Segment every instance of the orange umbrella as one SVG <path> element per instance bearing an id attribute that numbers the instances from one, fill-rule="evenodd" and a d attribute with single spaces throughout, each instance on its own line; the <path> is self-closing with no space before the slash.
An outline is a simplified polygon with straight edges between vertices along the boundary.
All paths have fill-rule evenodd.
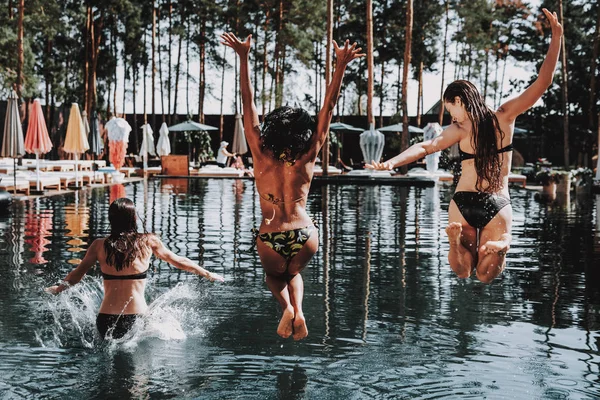
<path id="1" fill-rule="evenodd" d="M 89 145 L 83 122 L 80 113 L 79 108 L 77 103 L 72 103 L 71 111 L 69 117 L 64 145 L 63 149 L 65 152 L 74 154 L 75 164 L 75 173 L 76 186 L 79 186 L 78 161 L 79 154 L 85 153 L 89 149 Z"/>
<path id="2" fill-rule="evenodd" d="M 29 121 L 24 144 L 26 152 L 36 154 L 36 172 L 37 184 L 36 189 L 40 191 L 39 160 L 39 155 L 48 153 L 52 148 L 53 146 L 48 133 L 41 105 L 38 99 L 35 99 L 31 107 Z"/>

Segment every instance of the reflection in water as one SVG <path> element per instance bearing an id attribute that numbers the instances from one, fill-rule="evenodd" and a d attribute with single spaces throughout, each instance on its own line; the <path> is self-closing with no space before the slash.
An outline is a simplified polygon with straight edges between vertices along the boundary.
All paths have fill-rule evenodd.
<path id="1" fill-rule="evenodd" d="M 32 204 L 36 207 L 29 210 L 25 217 L 25 243 L 30 244 L 30 250 L 35 253 L 29 262 L 33 264 L 45 264 L 48 262 L 44 257 L 43 253 L 49 250 L 45 246 L 51 243 L 47 238 L 51 235 L 53 214 L 52 210 L 40 210 L 40 200 L 36 199 Z"/>
<path id="2" fill-rule="evenodd" d="M 73 254 L 72 258 L 67 260 L 68 264 L 76 265 L 80 263 L 82 259 L 75 255 L 80 255 L 77 253 L 85 252 L 86 241 L 81 239 L 86 238 L 89 236 L 83 231 L 88 230 L 89 224 L 89 210 L 86 202 L 87 198 L 86 196 L 87 192 L 81 192 L 81 201 L 80 198 L 80 192 L 75 192 L 75 202 L 66 206 L 65 209 L 65 216 L 66 228 L 68 231 L 65 236 L 73 238 L 66 242 L 71 247 L 67 250 Z"/>
<path id="3" fill-rule="evenodd" d="M 61 279 L 73 267 L 64 261 L 81 255 L 70 251 L 108 233 L 107 211 L 112 190 L 106 188 L 12 205 L 11 215 L 0 218 L 0 360 L 0 397 L 37 398 L 42 391 L 50 398 L 100 398 L 99 392 L 122 398 L 195 398 L 212 399 L 249 397 L 274 398 L 430 398 L 434 397 L 521 398 L 525 392 L 529 398 L 600 398 L 598 341 L 600 337 L 600 221 L 597 210 L 600 198 L 572 201 L 568 208 L 536 201 L 532 192 L 511 190 L 514 213 L 514 240 L 507 270 L 493 285 L 483 285 L 474 280 L 457 280 L 447 264 L 448 243 L 444 233 L 451 191 L 444 188 L 367 187 L 330 185 L 310 193 L 306 210 L 318 220 L 323 254 L 315 257 L 303 274 L 306 286 L 305 308 L 312 332 L 303 342 L 284 341 L 266 328 L 280 315 L 277 307 L 265 293 L 264 276 L 255 252 L 248 252 L 253 239 L 249 230 L 260 222 L 260 209 L 253 181 L 221 180 L 150 180 L 125 187 L 125 195 L 134 201 L 147 230 L 157 232 L 167 247 L 227 277 L 224 285 L 213 285 L 153 258 L 146 293 L 152 312 L 127 340 L 104 345 L 96 338 L 95 319 L 103 290 L 97 269 L 64 296 L 48 297 L 40 289 Z M 42 269 L 29 260 L 37 236 L 49 241 L 41 255 L 48 261 Z M 51 220 L 44 235 L 41 215 Z"/>

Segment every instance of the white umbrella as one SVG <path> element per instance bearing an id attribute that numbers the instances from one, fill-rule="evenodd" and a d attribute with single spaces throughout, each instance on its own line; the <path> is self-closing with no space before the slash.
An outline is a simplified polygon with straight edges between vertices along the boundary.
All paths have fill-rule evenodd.
<path id="1" fill-rule="evenodd" d="M 232 151 L 237 154 L 244 154 L 248 152 L 248 148 L 245 136 L 243 125 L 242 117 L 238 112 L 235 116 L 235 125 L 233 141 Z"/>
<path id="2" fill-rule="evenodd" d="M 153 131 L 150 125 L 146 123 L 142 126 L 143 136 L 142 142 L 139 155 L 143 157 L 143 169 L 146 170 L 148 166 L 148 154 L 154 156 L 156 155 L 155 151 L 154 142 Z"/>
<path id="3" fill-rule="evenodd" d="M 169 137 L 169 130 L 165 122 L 163 122 L 159 131 L 160 135 L 158 141 L 156 151 L 159 156 L 165 156 L 171 154 L 171 149 Z"/>

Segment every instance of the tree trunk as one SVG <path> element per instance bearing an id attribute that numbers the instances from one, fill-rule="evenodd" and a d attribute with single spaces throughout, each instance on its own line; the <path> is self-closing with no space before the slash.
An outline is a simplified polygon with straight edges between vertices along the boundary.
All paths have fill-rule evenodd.
<path id="1" fill-rule="evenodd" d="M 385 73 L 385 63 L 383 60 L 381 63 L 381 69 L 380 74 L 381 72 L 380 92 L 379 95 L 380 99 L 379 116 L 379 127 L 383 127 L 383 113 L 385 97 L 384 87 Z"/>
<path id="2" fill-rule="evenodd" d="M 259 40 L 258 32 L 258 28 L 259 24 L 258 19 L 254 25 L 253 39 L 254 37 L 256 42 L 254 48 L 254 66 L 253 70 L 254 76 L 254 83 L 253 88 L 254 90 L 253 95 L 254 103 L 257 104 L 258 102 L 258 71 L 259 57 L 259 53 L 258 38 Z"/>
<path id="3" fill-rule="evenodd" d="M 590 79 L 589 105 L 588 110 L 588 129 L 593 130 L 595 120 L 596 110 L 596 73 L 597 63 L 596 61 L 598 56 L 600 44 L 600 3 L 596 4 L 597 10 L 597 15 L 594 39 L 593 46 L 593 50 L 592 57 L 590 65 L 590 70 L 591 74 Z"/>
<path id="4" fill-rule="evenodd" d="M 24 46 L 23 42 L 24 28 L 23 24 L 24 22 L 24 0 L 19 0 L 18 11 L 18 22 L 17 45 L 17 68 L 16 91 L 19 104 L 21 101 L 23 81 L 24 55 Z"/>
<path id="5" fill-rule="evenodd" d="M 401 81 L 402 75 L 402 70 L 401 65 L 402 64 L 398 63 L 398 69 L 397 84 L 397 88 L 396 109 L 396 114 L 399 114 L 401 111 L 401 85 L 402 79 Z"/>
<path id="6" fill-rule="evenodd" d="M 152 123 L 153 129 L 156 129 L 156 110 L 155 106 L 156 100 L 155 96 L 156 84 L 156 8 L 154 0 L 152 2 L 152 26 L 151 49 L 151 60 L 152 64 L 151 81 L 151 99 Z"/>
<path id="7" fill-rule="evenodd" d="M 143 108 L 144 124 L 147 124 L 147 89 L 147 62 L 145 62 L 143 66 Z M 144 46 L 144 51 L 147 51 L 147 33 L 145 29 L 143 34 L 144 38 L 143 42 Z"/>
<path id="8" fill-rule="evenodd" d="M 275 107 L 277 108 L 281 106 L 282 102 L 282 92 L 281 88 L 282 72 L 282 62 L 281 60 L 285 51 L 285 46 L 282 42 L 281 33 L 283 29 L 283 0 L 279 0 L 279 18 L 277 36 L 277 42 L 275 56 L 276 60 L 275 83 Z"/>
<path id="9" fill-rule="evenodd" d="M 445 2 L 445 24 L 444 31 L 443 54 L 442 69 L 441 78 L 440 101 L 440 107 L 438 115 L 438 122 L 441 126 L 443 124 L 444 106 L 443 96 L 444 88 L 445 69 L 446 65 L 447 50 L 448 40 L 447 40 L 449 21 L 449 1 L 447 0 Z"/>
<path id="10" fill-rule="evenodd" d="M 327 0 L 327 23 L 326 28 L 327 36 L 325 64 L 325 83 L 326 89 L 330 85 L 332 73 L 332 51 L 333 29 L 333 0 Z M 328 176 L 329 156 L 330 145 L 329 132 L 327 132 L 326 135 L 322 150 L 322 166 L 323 170 L 322 174 L 325 178 Z"/>
<path id="11" fill-rule="evenodd" d="M 401 151 L 408 149 L 409 140 L 408 138 L 409 134 L 408 121 L 407 98 L 408 74 L 410 66 L 411 56 L 412 29 L 413 25 L 413 0 L 407 0 L 406 25 L 404 60 L 402 91 L 402 102 L 403 124 L 403 130 L 401 142 Z M 401 174 L 406 174 L 409 166 L 405 165 L 401 169 Z"/>
<path id="12" fill-rule="evenodd" d="M 424 64 L 422 60 L 419 64 L 418 77 L 418 91 L 417 108 L 417 112 L 416 121 L 417 127 L 421 127 L 421 121 L 423 109 L 422 107 L 423 95 L 423 72 Z"/>
<path id="13" fill-rule="evenodd" d="M 133 117 L 133 123 L 131 135 L 132 141 L 132 145 L 135 153 L 138 153 L 138 142 L 137 138 L 138 134 L 137 117 L 137 109 L 136 105 L 137 101 L 137 90 L 138 68 L 137 63 L 132 62 L 131 71 L 132 69 L 132 79 L 133 85 L 132 89 L 133 103 L 133 111 L 132 109 Z"/>
<path id="14" fill-rule="evenodd" d="M 268 9 L 265 12 L 265 21 L 263 31 L 264 37 L 263 54 L 263 58 L 262 84 L 262 93 L 261 97 L 262 113 L 263 119 L 266 112 L 267 97 L 266 94 L 266 76 L 268 68 L 268 61 L 267 57 L 268 49 L 268 29 L 270 13 Z"/>
<path id="15" fill-rule="evenodd" d="M 117 47 L 116 30 L 114 26 L 111 35 L 111 43 L 113 54 L 114 60 L 115 58 L 114 79 L 113 104 L 115 118 L 117 115 L 117 83 L 118 85 L 117 76 L 118 61 Z"/>
<path id="16" fill-rule="evenodd" d="M 161 45 L 160 22 L 158 22 L 156 26 L 157 30 L 158 58 L 159 66 L 159 82 L 160 92 L 161 106 L 162 122 L 166 122 L 165 112 L 164 89 L 163 70 L 162 66 Z M 160 21 L 160 15 L 158 15 L 158 21 Z"/>
<path id="17" fill-rule="evenodd" d="M 315 40 L 314 46 L 315 54 L 314 52 L 315 60 L 315 115 L 318 115 L 319 111 L 319 83 L 320 79 L 319 74 L 319 56 L 318 49 L 319 43 Z"/>
<path id="18" fill-rule="evenodd" d="M 45 120 L 48 121 L 50 120 L 50 110 L 51 96 L 50 92 L 51 82 L 51 75 L 47 64 L 45 64 L 44 72 L 45 76 L 45 100 L 46 104 L 45 111 Z M 46 56 L 45 63 L 48 63 L 51 58 L 52 48 L 52 40 L 48 37 L 46 40 Z"/>
<path id="19" fill-rule="evenodd" d="M 101 35 L 104 19 L 104 15 L 102 12 L 96 25 L 93 16 L 93 14 L 90 10 L 90 66 L 88 70 L 88 76 L 89 74 L 87 101 L 86 105 L 88 112 L 88 117 L 91 116 L 91 111 L 96 108 L 97 94 L 97 69 L 100 46 L 102 35 Z"/>
<path id="20" fill-rule="evenodd" d="M 186 115 L 190 116 L 190 102 L 189 93 L 190 73 L 189 69 L 190 63 L 190 55 L 189 51 L 190 37 L 191 23 L 188 16 L 188 23 L 186 31 L 186 75 L 185 79 L 186 83 Z"/>
<path id="21" fill-rule="evenodd" d="M 373 91 L 374 85 L 373 78 L 374 80 L 373 66 L 374 62 L 373 57 L 373 9 L 372 0 L 367 0 L 367 67 L 368 75 L 367 86 L 367 120 L 370 127 L 374 127 L 373 102 Z"/>
<path id="22" fill-rule="evenodd" d="M 87 108 L 88 102 L 88 84 L 90 79 L 89 76 L 90 42 L 91 20 L 91 7 L 88 5 L 86 8 L 86 25 L 84 34 L 85 52 L 84 72 L 83 81 L 84 88 L 83 105 L 83 110 L 87 113 L 89 113 L 89 109 Z"/>
<path id="23" fill-rule="evenodd" d="M 14 8 L 12 0 L 9 0 L 8 5 L 8 12 L 9 20 L 12 20 L 14 17 L 14 12 L 13 8 Z"/>
<path id="24" fill-rule="evenodd" d="M 178 101 L 179 89 L 179 85 L 181 66 L 181 56 L 182 50 L 183 34 L 179 35 L 178 45 L 177 62 L 175 70 L 175 86 L 173 102 L 173 116 L 170 123 L 175 123 L 178 119 L 177 109 Z M 183 9 L 182 11 L 182 20 L 183 18 Z"/>
<path id="25" fill-rule="evenodd" d="M 200 59 L 199 84 L 199 110 L 198 108 L 199 122 L 204 124 L 204 110 L 205 88 L 205 71 L 206 49 L 206 19 L 203 15 L 201 22 L 200 39 L 199 47 Z"/>
<path id="26" fill-rule="evenodd" d="M 485 64 L 484 85 L 483 98 L 485 102 L 487 99 L 488 82 L 489 66 L 489 49 L 486 49 L 485 54 Z"/>
<path id="27" fill-rule="evenodd" d="M 172 26 L 172 4 L 171 0 L 168 0 L 168 19 L 169 23 L 168 34 L 168 42 L 167 46 L 168 52 L 168 82 L 167 86 L 168 102 L 168 108 L 167 113 L 168 119 L 168 123 L 170 126 L 172 122 L 171 115 L 171 106 L 172 74 Z"/>
<path id="28" fill-rule="evenodd" d="M 222 71 L 221 82 L 221 89 L 220 110 L 220 114 L 219 137 L 219 142 L 223 141 L 223 129 L 224 117 L 223 113 L 224 101 L 224 90 L 225 74 L 226 58 L 227 48 L 228 47 L 224 46 L 223 53 Z"/>
<path id="29" fill-rule="evenodd" d="M 562 66 L 561 70 L 562 80 L 562 100 L 563 122 L 564 153 L 564 166 L 569 167 L 569 125 L 568 102 L 567 62 L 566 57 L 566 38 L 563 34 L 561 50 L 561 62 Z M 563 1 L 559 0 L 559 17 L 561 25 L 566 26 L 564 25 L 563 8 Z"/>

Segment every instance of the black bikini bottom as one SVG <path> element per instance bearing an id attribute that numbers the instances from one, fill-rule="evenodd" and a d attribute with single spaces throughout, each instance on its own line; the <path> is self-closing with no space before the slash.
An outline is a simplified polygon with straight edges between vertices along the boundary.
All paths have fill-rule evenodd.
<path id="1" fill-rule="evenodd" d="M 123 314 L 117 315 L 111 314 L 99 313 L 96 320 L 96 324 L 102 338 L 110 337 L 116 339 L 123 337 L 132 327 L 139 315 L 140 314 Z"/>
<path id="2" fill-rule="evenodd" d="M 493 194 L 481 192 L 476 192 L 460 191 L 453 194 L 453 199 L 462 215 L 469 225 L 477 229 L 482 229 L 488 224 L 501 209 L 510 204 L 510 199 L 502 195 Z"/>

